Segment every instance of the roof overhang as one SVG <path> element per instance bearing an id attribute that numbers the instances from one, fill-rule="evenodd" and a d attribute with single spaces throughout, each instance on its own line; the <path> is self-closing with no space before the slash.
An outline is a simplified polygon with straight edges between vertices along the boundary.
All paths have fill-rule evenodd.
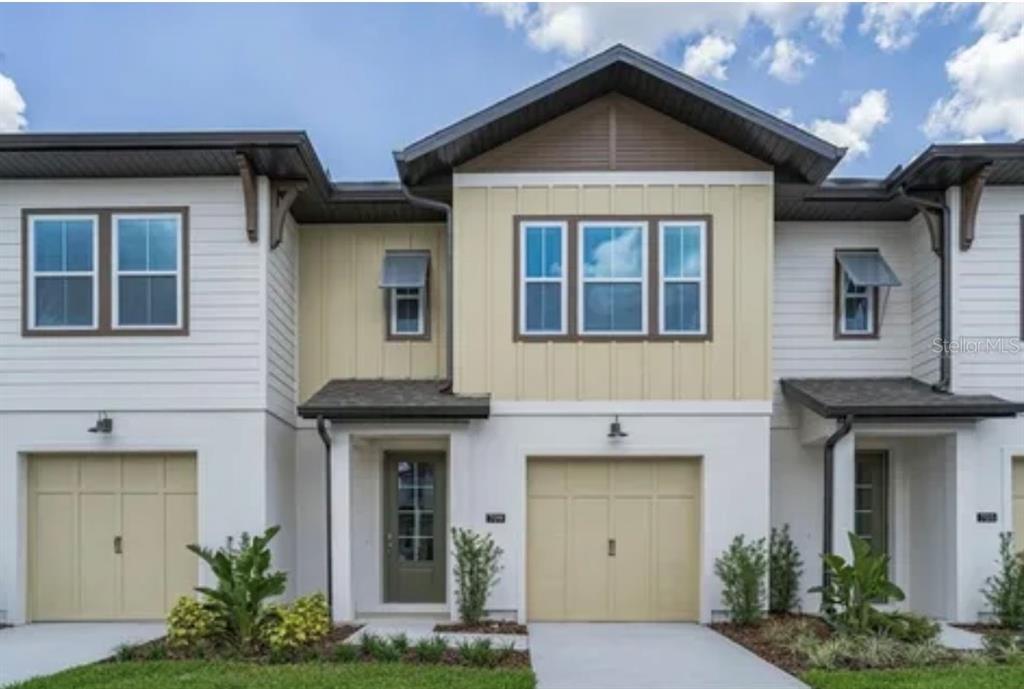
<path id="1" fill-rule="evenodd" d="M 783 393 L 789 398 L 824 418 L 842 418 L 850 416 L 865 419 L 938 419 L 961 418 L 973 419 L 1003 417 L 1011 417 L 1024 412 L 1024 403 L 1014 402 L 990 395 L 962 395 L 935 391 L 930 385 L 910 377 L 890 378 L 790 378 L 780 380 Z"/>
<path id="2" fill-rule="evenodd" d="M 431 380 L 336 379 L 330 381 L 298 408 L 298 415 L 303 418 L 324 418 L 336 421 L 383 420 L 462 420 L 485 419 L 490 415 L 490 395 L 457 395 L 446 391 L 446 381 Z"/>
<path id="3" fill-rule="evenodd" d="M 820 183 L 841 159 L 845 151 L 751 105 L 690 77 L 675 69 L 621 45 L 617 45 L 429 136 L 394 154 L 400 177 L 406 184 L 415 185 L 449 175 L 453 168 L 540 125 L 607 93 L 619 92 L 774 166 L 777 178 L 812 184 Z"/>

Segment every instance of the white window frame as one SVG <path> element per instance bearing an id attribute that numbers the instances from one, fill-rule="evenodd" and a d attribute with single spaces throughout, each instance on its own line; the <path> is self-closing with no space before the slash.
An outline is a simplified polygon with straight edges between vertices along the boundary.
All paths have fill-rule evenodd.
<path id="1" fill-rule="evenodd" d="M 184 219 L 182 213 L 172 212 L 146 213 L 115 213 L 111 215 L 110 233 L 111 237 L 111 327 L 115 330 L 179 330 L 183 327 L 184 317 L 184 274 L 183 270 L 184 256 Z M 164 270 L 121 270 L 119 264 L 119 221 L 124 220 L 153 220 L 155 219 L 175 219 L 177 226 L 177 254 L 176 269 L 172 271 Z M 147 277 L 176 276 L 177 297 L 176 312 L 176 322 L 172 324 L 120 324 L 119 278 L 123 276 L 128 277 L 134 276 Z"/>
<path id="2" fill-rule="evenodd" d="M 29 230 L 27 240 L 28 264 L 27 288 L 28 310 L 28 330 L 44 332 L 49 331 L 93 331 L 99 329 L 99 216 L 94 214 L 34 214 L 29 216 Z M 36 271 L 35 266 L 35 235 L 37 222 L 50 220 L 63 221 L 77 221 L 86 220 L 92 222 L 93 255 L 91 271 Z M 88 325 L 36 325 L 36 277 L 89 277 L 92 281 L 92 323 Z"/>
<path id="3" fill-rule="evenodd" d="M 568 269 L 569 265 L 568 226 L 567 221 L 549 220 L 520 221 L 519 236 L 519 334 L 524 337 L 546 337 L 564 335 L 568 334 Z M 527 277 L 527 239 L 528 229 L 533 228 L 543 229 L 557 227 L 560 233 L 560 240 L 562 269 L 560 277 Z M 560 284 L 560 327 L 556 330 L 530 330 L 527 326 L 527 302 L 526 297 L 527 285 L 532 283 L 537 284 Z"/>
<path id="4" fill-rule="evenodd" d="M 707 243 L 707 222 L 703 220 L 665 220 L 659 222 L 658 243 L 659 250 L 658 257 L 658 316 L 659 334 L 666 335 L 703 336 L 707 334 L 708 301 L 707 292 L 708 266 Z M 665 236 L 667 229 L 700 226 L 700 277 L 666 277 L 665 272 Z M 669 330 L 665 324 L 665 287 L 666 283 L 679 284 L 699 284 L 700 321 L 698 330 Z"/>
<path id="5" fill-rule="evenodd" d="M 399 338 L 404 337 L 418 337 L 426 334 L 425 308 L 425 286 L 417 288 L 389 288 L 390 296 L 390 307 L 389 330 L 390 336 Z M 417 329 L 413 331 L 398 331 L 398 310 L 397 306 L 399 300 L 416 301 L 418 305 L 418 312 Z M 417 294 L 398 294 L 399 289 L 415 289 Z"/>
<path id="6" fill-rule="evenodd" d="M 864 293 L 847 293 L 847 287 L 848 277 L 845 268 L 837 261 L 840 274 L 840 281 L 839 308 L 840 314 L 839 331 L 841 335 L 871 336 L 875 335 L 875 313 L 877 288 L 866 285 Z M 867 303 L 867 328 L 862 330 L 850 329 L 847 326 L 847 311 L 846 301 L 848 296 L 852 298 L 865 298 Z"/>
<path id="7" fill-rule="evenodd" d="M 581 337 L 596 336 L 596 337 L 609 336 L 629 338 L 642 338 L 648 336 L 649 330 L 648 316 L 649 289 L 648 250 L 649 222 L 641 220 L 635 220 L 625 217 L 620 220 L 580 220 L 577 226 L 577 258 L 578 272 L 577 282 L 578 300 L 577 307 L 578 329 Z M 586 278 L 584 249 L 586 229 L 617 228 L 628 227 L 639 228 L 641 235 L 641 274 L 639 278 L 605 277 Z M 606 330 L 587 330 L 585 326 L 585 284 L 590 283 L 607 283 L 634 284 L 639 282 L 641 289 L 641 328 L 636 331 Z"/>

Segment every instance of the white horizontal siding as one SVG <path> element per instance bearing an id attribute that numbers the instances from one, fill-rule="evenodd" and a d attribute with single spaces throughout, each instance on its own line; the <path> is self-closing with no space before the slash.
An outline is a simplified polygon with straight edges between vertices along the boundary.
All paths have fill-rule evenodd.
<path id="1" fill-rule="evenodd" d="M 954 262 L 954 342 L 970 347 L 979 347 L 981 351 L 964 351 L 953 355 L 954 387 L 956 392 L 994 394 L 1008 399 L 1024 401 L 1024 347 L 1021 342 L 1021 217 L 1024 213 L 1024 187 L 989 187 L 984 190 L 978 212 L 973 246 L 966 252 L 956 251 Z"/>
<path id="2" fill-rule="evenodd" d="M 286 421 L 295 420 L 297 388 L 297 357 L 298 269 L 298 240 L 296 226 L 289 214 L 285 227 L 282 242 L 270 255 L 267 266 L 268 273 L 267 324 L 267 380 L 268 408 Z"/>
<path id="3" fill-rule="evenodd" d="M 940 313 L 941 307 L 940 276 L 941 266 L 939 258 L 931 249 L 931 239 L 923 216 L 919 213 L 909 223 L 912 244 L 913 272 L 910 280 L 912 309 L 912 339 L 911 343 L 912 373 L 916 378 L 928 382 L 937 382 L 939 378 L 939 354 L 934 348 L 935 340 L 940 334 Z"/>
<path id="4" fill-rule="evenodd" d="M 265 407 L 263 323 L 266 315 L 262 295 L 265 279 L 261 253 L 266 247 L 247 242 L 240 180 L 227 178 L 5 181 L 0 188 L 0 410 L 193 409 L 256 409 Z M 123 207 L 186 206 L 190 208 L 190 334 L 185 336 L 45 338 L 21 336 L 21 213 L 23 208 Z"/>

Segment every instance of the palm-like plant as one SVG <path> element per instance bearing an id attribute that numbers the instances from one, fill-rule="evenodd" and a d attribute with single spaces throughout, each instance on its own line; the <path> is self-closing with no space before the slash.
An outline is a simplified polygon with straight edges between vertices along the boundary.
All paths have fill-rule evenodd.
<path id="1" fill-rule="evenodd" d="M 849 563 L 840 555 L 828 554 L 821 556 L 828 575 L 827 584 L 810 589 L 810 593 L 821 593 L 822 612 L 833 625 L 850 632 L 866 632 L 873 628 L 873 619 L 877 612 L 872 605 L 876 602 L 888 600 L 903 601 L 905 593 L 888 579 L 888 555 L 873 553 L 870 544 L 853 533 L 848 533 L 853 559 Z"/>
<path id="2" fill-rule="evenodd" d="M 265 603 L 269 598 L 285 593 L 287 573 L 271 570 L 271 553 L 268 546 L 281 527 L 275 526 L 266 530 L 262 536 L 251 536 L 247 533 L 242 534 L 236 547 L 230 538 L 225 546 L 214 551 L 195 544 L 187 545 L 188 549 L 208 564 L 217 579 L 217 588 L 201 587 L 195 589 L 206 598 L 206 604 L 217 616 L 222 623 L 226 640 L 242 650 L 250 650 L 259 633 L 261 627 L 272 613 Z"/>

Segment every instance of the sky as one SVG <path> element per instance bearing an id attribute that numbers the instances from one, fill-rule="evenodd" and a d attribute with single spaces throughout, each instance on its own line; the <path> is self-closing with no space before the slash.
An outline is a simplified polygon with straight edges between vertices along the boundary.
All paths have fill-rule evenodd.
<path id="1" fill-rule="evenodd" d="M 394 179 L 392 152 L 620 41 L 850 150 L 837 175 L 877 177 L 910 160 L 931 142 L 1002 141 L 1024 139 L 1024 3 L 1007 4 L 599 4 L 570 3 L 261 5 L 0 5 L 0 131 L 56 132 L 275 129 L 305 129 L 334 180 Z"/>

